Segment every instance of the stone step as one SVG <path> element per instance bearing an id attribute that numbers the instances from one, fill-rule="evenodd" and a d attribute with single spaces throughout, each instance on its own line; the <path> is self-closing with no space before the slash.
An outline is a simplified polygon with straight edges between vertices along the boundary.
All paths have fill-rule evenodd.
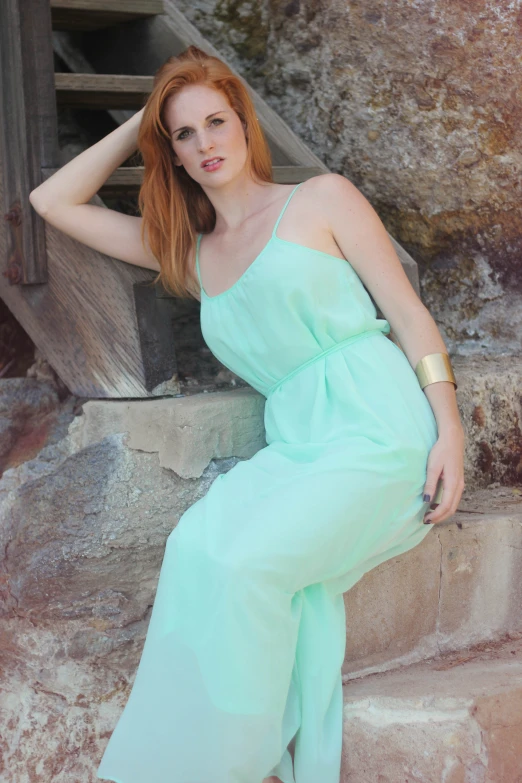
<path id="1" fill-rule="evenodd" d="M 447 520 L 434 525 L 421 544 L 401 555 L 390 559 L 370 571 L 344 595 L 347 621 L 346 655 L 343 670 L 344 679 L 394 668 L 482 642 L 500 640 L 506 633 L 522 631 L 522 498 L 518 488 L 500 487 L 463 494 L 458 512 Z"/>
<path id="2" fill-rule="evenodd" d="M 522 637 L 494 645 L 487 645 L 408 666 L 392 672 L 374 674 L 349 681 L 344 687 L 344 726 L 341 783 L 519 783 L 522 779 Z"/>

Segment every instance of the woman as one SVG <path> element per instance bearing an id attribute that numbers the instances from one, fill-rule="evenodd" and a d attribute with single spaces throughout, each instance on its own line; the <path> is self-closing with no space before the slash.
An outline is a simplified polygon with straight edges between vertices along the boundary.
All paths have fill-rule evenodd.
<path id="1" fill-rule="evenodd" d="M 343 594 L 374 566 L 417 545 L 431 528 L 422 521 L 441 522 L 455 512 L 462 493 L 464 437 L 456 402 L 455 383 L 445 346 L 434 321 L 410 285 L 380 219 L 360 192 L 343 176 L 329 172 L 292 187 L 273 183 L 270 155 L 247 90 L 225 64 L 193 46 L 161 67 L 144 110 L 74 159 L 31 194 L 31 203 L 51 224 L 108 255 L 153 269 L 176 295 L 200 298 L 202 334 L 216 357 L 265 395 L 266 447 L 215 480 L 206 495 L 188 508 L 167 540 L 154 606 L 140 663 L 128 702 L 110 739 L 97 772 L 98 778 L 127 783 L 339 783 L 342 738 L 342 668 L 346 631 Z M 142 217 L 131 217 L 86 203 L 109 176 L 138 146 L 144 156 L 145 176 L 139 199 Z M 431 503 L 439 480 L 444 484 L 441 504 Z M 392 324 L 404 351 L 386 338 Z M 380 320 L 365 287 L 370 290 L 386 318 Z"/>

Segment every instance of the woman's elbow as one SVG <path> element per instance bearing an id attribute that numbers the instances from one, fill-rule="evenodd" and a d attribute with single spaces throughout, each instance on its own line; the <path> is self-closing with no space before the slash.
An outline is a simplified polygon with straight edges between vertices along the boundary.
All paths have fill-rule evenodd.
<path id="1" fill-rule="evenodd" d="M 29 199 L 31 205 L 36 212 L 43 217 L 48 211 L 48 207 L 43 200 L 40 193 L 38 195 L 38 188 L 30 192 Z"/>

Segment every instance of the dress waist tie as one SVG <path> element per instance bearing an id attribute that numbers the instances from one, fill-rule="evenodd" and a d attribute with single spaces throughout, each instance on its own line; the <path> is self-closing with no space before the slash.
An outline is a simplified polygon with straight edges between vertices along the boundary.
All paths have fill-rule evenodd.
<path id="1" fill-rule="evenodd" d="M 267 398 L 284 383 L 292 378 L 307 367 L 319 360 L 357 341 L 379 334 L 383 334 L 382 329 L 372 329 L 356 334 L 336 343 L 320 353 L 312 357 L 308 360 L 300 365 L 270 387 L 266 394 Z"/>

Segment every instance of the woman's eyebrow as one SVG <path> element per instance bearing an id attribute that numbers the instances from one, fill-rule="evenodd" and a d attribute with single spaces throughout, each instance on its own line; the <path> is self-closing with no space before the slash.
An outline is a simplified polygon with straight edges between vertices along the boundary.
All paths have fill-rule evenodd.
<path id="1" fill-rule="evenodd" d="M 206 120 L 219 113 L 225 112 L 226 114 L 226 110 L 220 110 L 208 115 L 205 119 Z M 182 127 L 177 129 L 173 131 L 171 135 L 172 135 L 178 131 L 183 130 L 190 127 L 191 126 L 184 126 Z"/>

